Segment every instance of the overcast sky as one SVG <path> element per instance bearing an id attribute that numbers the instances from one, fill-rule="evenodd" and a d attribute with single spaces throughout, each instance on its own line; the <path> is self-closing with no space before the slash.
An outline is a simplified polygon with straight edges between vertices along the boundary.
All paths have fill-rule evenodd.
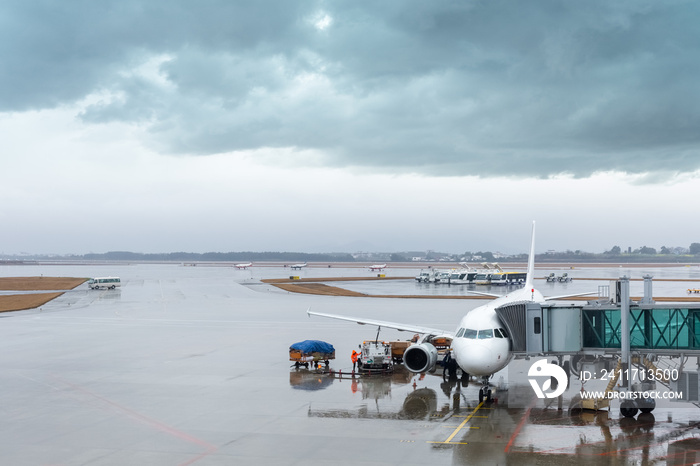
<path id="1" fill-rule="evenodd" d="M 310 252 L 423 250 L 527 252 L 531 220 L 538 221 L 537 251 L 568 249 L 601 252 L 614 246 L 685 246 L 700 241 L 700 151 L 700 3 L 688 1 L 362 1 L 115 1 L 3 1 L 0 5 L 0 253 L 80 253 L 128 250 L 137 252 L 281 250 Z"/>

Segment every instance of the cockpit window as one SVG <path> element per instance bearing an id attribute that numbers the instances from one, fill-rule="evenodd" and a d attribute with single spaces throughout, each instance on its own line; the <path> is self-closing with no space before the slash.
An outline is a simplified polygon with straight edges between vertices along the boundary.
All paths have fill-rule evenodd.
<path id="1" fill-rule="evenodd" d="M 493 338 L 493 330 L 491 329 L 488 329 L 484 330 L 479 330 L 477 339 L 488 339 Z"/>
<path id="2" fill-rule="evenodd" d="M 465 331 L 463 335 L 464 338 L 472 339 L 476 339 L 478 331 L 477 330 L 469 329 L 465 329 Z"/>
<path id="3" fill-rule="evenodd" d="M 463 328 L 461 328 L 456 335 L 457 338 L 462 337 L 462 336 L 464 333 L 465 329 Z"/>
<path id="4" fill-rule="evenodd" d="M 504 338 L 508 338 L 508 334 L 505 329 L 501 328 L 499 329 L 502 334 Z"/>
<path id="5" fill-rule="evenodd" d="M 503 336 L 500 331 L 499 329 L 494 329 L 494 334 L 496 338 L 503 338 Z"/>

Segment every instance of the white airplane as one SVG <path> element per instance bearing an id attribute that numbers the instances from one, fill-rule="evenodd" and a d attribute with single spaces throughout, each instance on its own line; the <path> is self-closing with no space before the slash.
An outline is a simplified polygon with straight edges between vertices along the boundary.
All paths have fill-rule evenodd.
<path id="1" fill-rule="evenodd" d="M 252 262 L 246 262 L 248 263 L 243 263 L 235 264 L 234 266 L 238 269 L 248 269 L 246 268 L 252 266 Z"/>
<path id="2" fill-rule="evenodd" d="M 292 270 L 299 270 L 302 268 L 307 266 L 307 263 L 306 262 L 302 263 L 294 264 L 290 266 Z"/>
<path id="3" fill-rule="evenodd" d="M 372 271 L 380 271 L 386 268 L 386 264 L 377 264 L 369 266 L 369 270 Z"/>
<path id="4" fill-rule="evenodd" d="M 530 302 L 541 304 L 548 300 L 574 296 L 582 296 L 582 293 L 544 298 L 542 294 L 533 287 L 534 265 L 535 225 L 533 221 L 531 245 L 528 262 L 526 285 L 503 296 L 494 294 L 472 291 L 472 293 L 497 298 L 492 301 L 474 309 L 462 318 L 456 331 L 452 332 L 443 330 L 368 319 L 363 319 L 313 312 L 307 309 L 307 314 L 344 320 L 416 333 L 424 335 L 419 343 L 411 346 L 404 352 L 404 366 L 413 373 L 420 373 L 433 370 L 437 363 L 437 350 L 428 340 L 435 337 L 447 337 L 452 339 L 451 347 L 453 356 L 464 373 L 482 378 L 482 387 L 479 391 L 479 401 L 492 399 L 488 381 L 492 375 L 506 367 L 513 357 L 510 338 L 497 314 L 495 309 L 511 304 L 520 304 Z"/>

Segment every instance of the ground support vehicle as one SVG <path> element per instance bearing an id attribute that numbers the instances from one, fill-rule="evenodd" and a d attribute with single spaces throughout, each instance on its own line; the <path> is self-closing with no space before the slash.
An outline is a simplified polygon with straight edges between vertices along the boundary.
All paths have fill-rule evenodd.
<path id="1" fill-rule="evenodd" d="M 120 277 L 95 277 L 97 278 L 92 278 L 88 281 L 88 285 L 90 289 L 98 289 L 103 288 L 110 289 L 114 289 L 121 286 Z"/>
<path id="2" fill-rule="evenodd" d="M 393 368 L 392 349 L 391 344 L 383 341 L 373 340 L 371 341 L 364 341 L 361 346 L 361 352 L 358 360 L 360 373 L 365 374 L 381 374 L 393 372 Z"/>
<path id="3" fill-rule="evenodd" d="M 391 350 L 391 355 L 393 363 L 398 364 L 403 363 L 403 356 L 406 349 L 413 343 L 410 341 L 403 341 L 397 340 L 390 342 Z"/>
<path id="4" fill-rule="evenodd" d="M 315 368 L 318 364 L 323 363 L 328 367 L 331 359 L 335 359 L 335 349 L 331 344 L 318 340 L 304 340 L 304 341 L 292 344 L 289 349 L 289 355 L 290 361 L 293 361 L 296 368 L 302 366 Z"/>
<path id="5" fill-rule="evenodd" d="M 414 278 L 418 283 L 439 283 L 440 279 L 436 270 L 431 270 L 427 271 L 421 270 L 420 274 Z"/>

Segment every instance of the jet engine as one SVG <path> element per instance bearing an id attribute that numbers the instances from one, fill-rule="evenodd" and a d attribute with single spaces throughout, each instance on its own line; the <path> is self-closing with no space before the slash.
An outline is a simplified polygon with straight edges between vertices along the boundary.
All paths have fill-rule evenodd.
<path id="1" fill-rule="evenodd" d="M 427 343 L 418 344 L 409 346 L 405 351 L 403 356 L 404 366 L 410 371 L 416 373 L 431 371 L 436 367 L 438 352 L 434 345 Z"/>

